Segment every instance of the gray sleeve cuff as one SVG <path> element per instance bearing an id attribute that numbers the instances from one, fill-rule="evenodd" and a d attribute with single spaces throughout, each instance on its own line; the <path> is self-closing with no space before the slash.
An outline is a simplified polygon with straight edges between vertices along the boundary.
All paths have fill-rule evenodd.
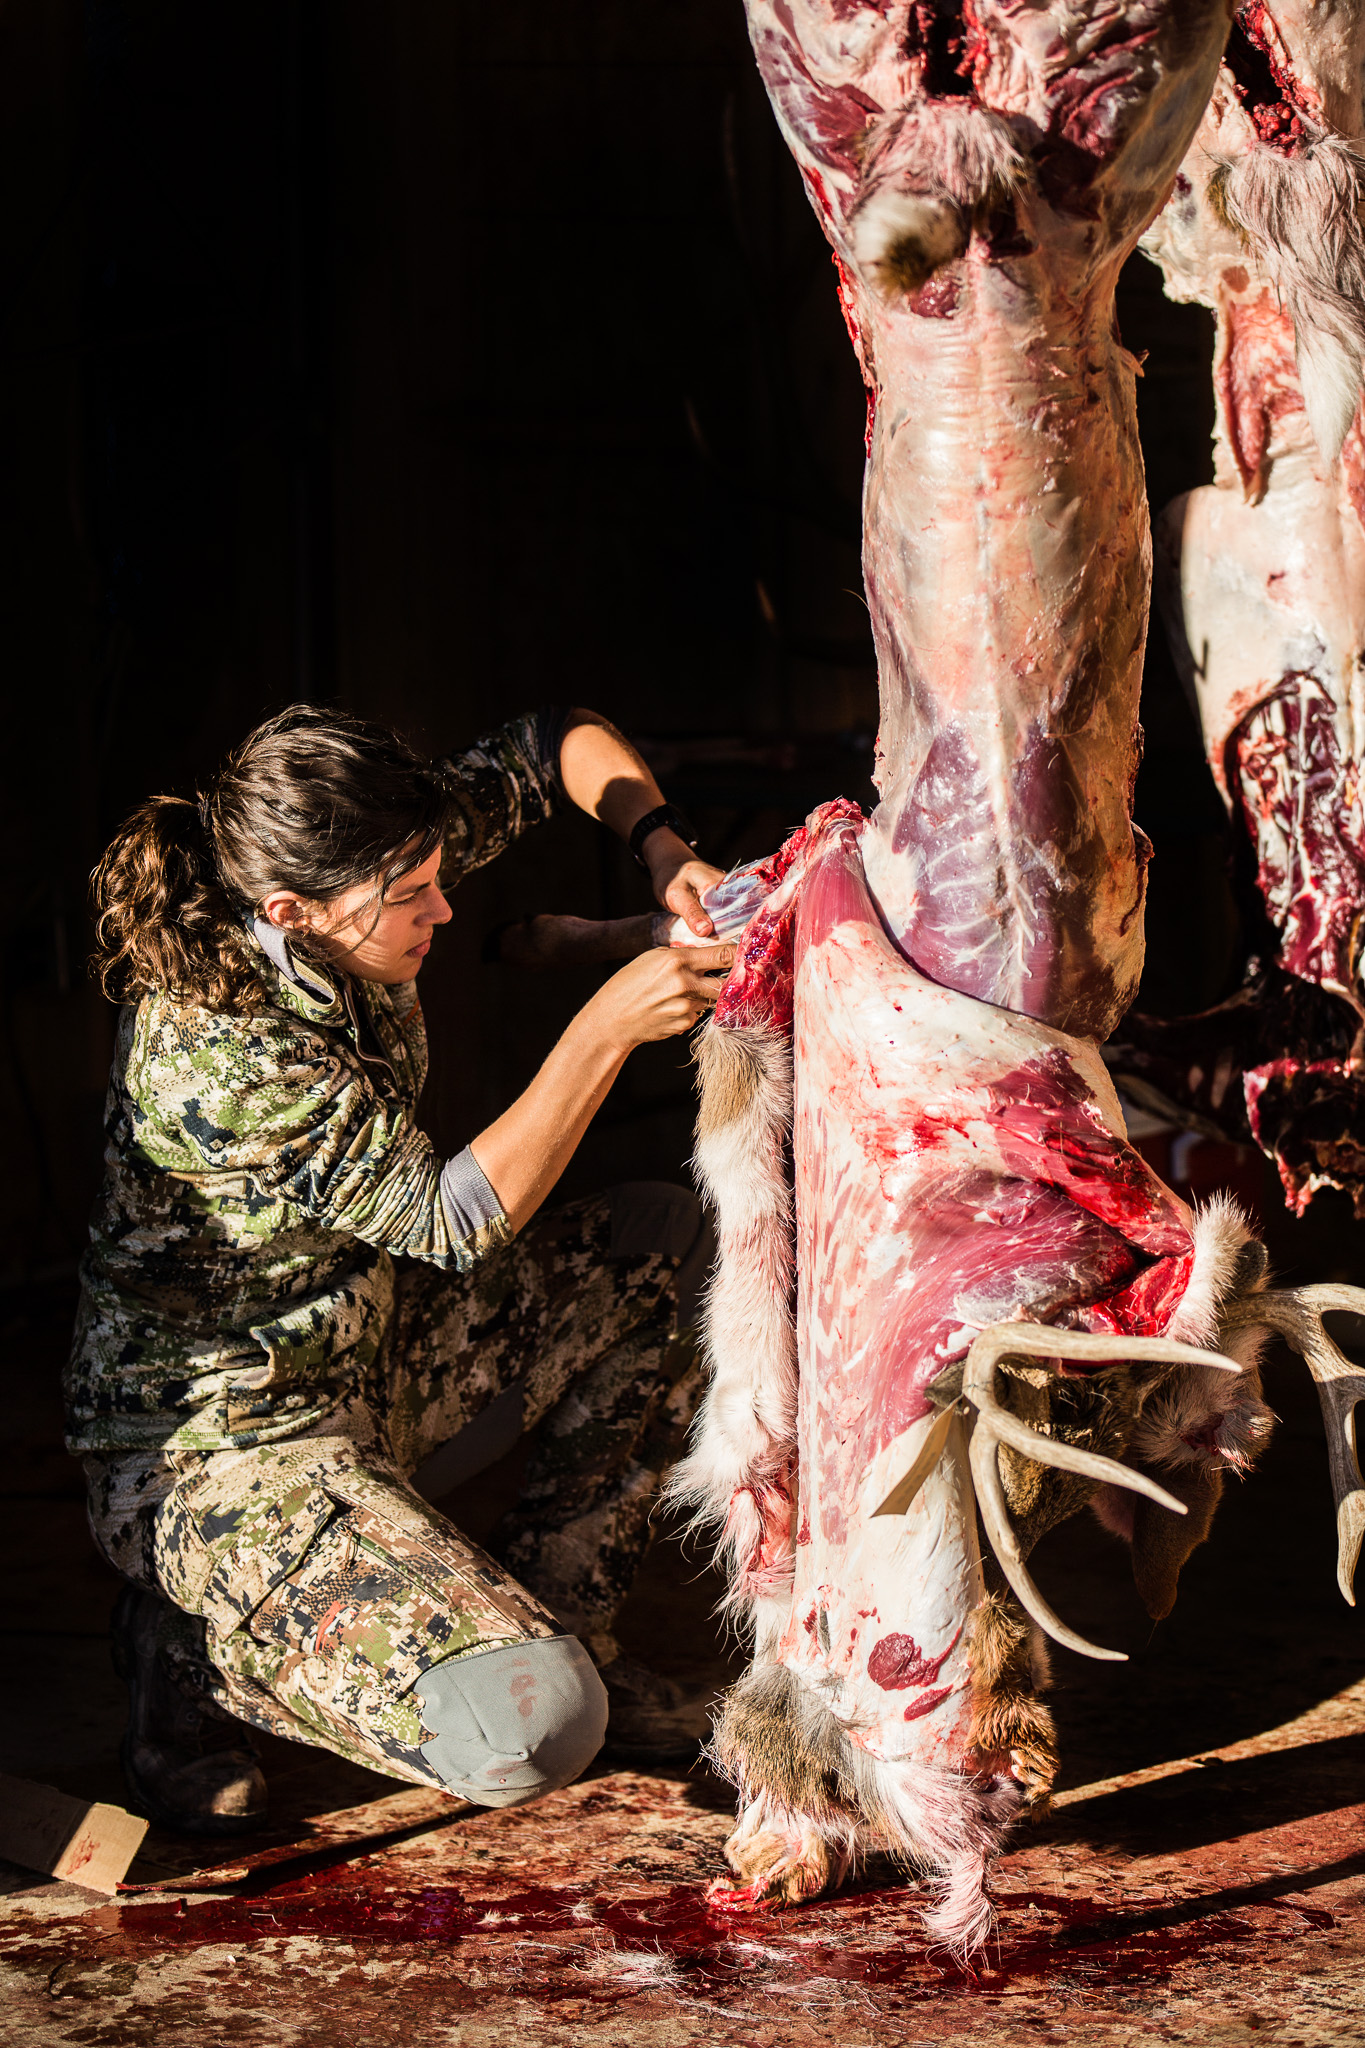
<path id="1" fill-rule="evenodd" d="M 466 1148 L 447 1161 L 441 1174 L 440 1191 L 448 1232 L 456 1243 L 474 1238 L 492 1226 L 505 1224 L 506 1216 L 498 1197 L 480 1168 L 470 1149 Z"/>

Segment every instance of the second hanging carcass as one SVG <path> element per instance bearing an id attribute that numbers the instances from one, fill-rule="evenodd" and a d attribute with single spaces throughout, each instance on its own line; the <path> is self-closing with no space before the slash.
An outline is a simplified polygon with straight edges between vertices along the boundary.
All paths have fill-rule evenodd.
<path id="1" fill-rule="evenodd" d="M 1365 339 L 1365 121 L 1361 101 L 1365 5 L 1253 0 L 1239 9 L 1212 95 L 1167 205 L 1142 241 L 1176 300 L 1203 302 L 1217 313 L 1215 482 L 1175 501 L 1158 524 L 1157 590 L 1179 670 L 1199 713 L 1207 757 L 1244 859 L 1251 961 L 1243 986 L 1215 1009 L 1186 1019 L 1130 1018 L 1110 1056 L 1114 1070 L 1147 1105 L 1199 1128 L 1257 1142 L 1277 1164 L 1288 1202 L 1299 1214 L 1319 1187 L 1345 1188 L 1365 1215 L 1365 785 L 1365 440 L 1360 415 Z"/>

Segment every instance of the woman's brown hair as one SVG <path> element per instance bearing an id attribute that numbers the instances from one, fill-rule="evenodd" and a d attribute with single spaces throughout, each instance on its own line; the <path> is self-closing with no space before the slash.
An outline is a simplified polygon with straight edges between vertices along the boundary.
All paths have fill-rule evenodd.
<path id="1" fill-rule="evenodd" d="M 246 935 L 252 915 L 270 891 L 284 887 L 320 904 L 365 881 L 376 881 L 376 907 L 393 883 L 423 863 L 441 842 L 449 816 L 450 795 L 442 766 L 419 757 L 394 731 L 336 710 L 295 704 L 258 727 L 233 751 L 197 801 L 165 796 L 149 797 L 126 821 L 92 876 L 97 944 L 92 966 L 107 996 L 120 1002 L 157 988 L 215 1011 L 252 1011 L 266 998 L 259 952 Z"/>

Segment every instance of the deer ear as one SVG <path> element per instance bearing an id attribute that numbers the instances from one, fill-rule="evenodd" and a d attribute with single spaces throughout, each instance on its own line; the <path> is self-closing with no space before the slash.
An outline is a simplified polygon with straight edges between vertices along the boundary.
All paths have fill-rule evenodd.
<path id="1" fill-rule="evenodd" d="M 1136 1588 L 1151 1619 L 1165 1619 L 1175 1604 L 1179 1575 L 1191 1553 L 1208 1538 L 1223 1488 L 1224 1475 L 1221 1470 L 1192 1466 L 1172 1472 L 1162 1469 L 1161 1482 L 1188 1507 L 1182 1518 L 1142 1496 L 1135 1497 L 1132 1542 L 1132 1565 Z"/>

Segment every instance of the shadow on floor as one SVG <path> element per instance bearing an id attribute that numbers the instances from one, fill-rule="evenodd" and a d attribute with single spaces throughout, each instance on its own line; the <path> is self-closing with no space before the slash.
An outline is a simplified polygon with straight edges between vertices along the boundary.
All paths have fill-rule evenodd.
<path id="1" fill-rule="evenodd" d="M 784 1915 L 720 1920 L 701 1903 L 729 1825 L 730 1794 L 703 1770 L 638 1777 L 604 1770 L 534 1810 L 404 1820 L 389 1803 L 402 1788 L 317 1750 L 265 1739 L 272 1822 L 231 1853 L 284 1855 L 206 1898 L 166 1895 L 115 1905 L 12 1869 L 1 1875 L 0 1949 L 22 2041 L 96 2040 L 113 2048 L 214 2048 L 243 2029 L 279 2048 L 410 2048 L 414 2039 L 503 2048 L 506 2041 L 750 2048 L 1060 2039 L 1125 2046 L 1131 2021 L 1168 2039 L 1330 2044 L 1365 2039 L 1354 2023 L 1365 1942 L 1361 1889 L 1365 1724 L 1322 1739 L 1085 1798 L 1023 1833 L 1000 1867 L 1001 1937 L 994 1959 L 965 1974 L 922 1934 L 925 1892 L 877 1857 L 840 1897 Z M 1365 1623 L 1336 1593 L 1333 1519 L 1316 1398 L 1296 1360 L 1271 1359 L 1267 1392 L 1283 1423 L 1260 1472 L 1227 1495 L 1210 1543 L 1190 1561 L 1174 1615 L 1154 1628 L 1132 1592 L 1124 1550 L 1083 1516 L 1039 1546 L 1034 1573 L 1060 1614 L 1094 1640 L 1128 1650 L 1129 1663 L 1109 1666 L 1057 1652 L 1055 1701 L 1066 1785 L 1077 1786 L 1233 1744 L 1294 1719 L 1365 1675 Z M 85 1797 L 125 1802 L 116 1756 L 124 1700 L 108 1663 L 107 1618 L 117 1585 L 87 1535 L 79 1470 L 61 1449 L 56 1380 L 70 1325 L 72 1290 L 57 1286 L 6 1303 L 0 1365 L 7 1450 L 0 1496 L 0 1538 L 15 1566 L 0 1590 L 2 1767 Z M 723 1687 L 737 1660 L 711 1618 L 720 1585 L 671 1535 L 655 1547 L 621 1630 L 632 1653 L 666 1671 Z M 477 1536 L 490 1528 L 516 1480 L 516 1455 L 440 1505 Z M 153 1835 L 132 1877 L 222 1865 L 225 1848 Z M 316 1817 L 372 1806 L 362 1840 L 319 1846 Z"/>

